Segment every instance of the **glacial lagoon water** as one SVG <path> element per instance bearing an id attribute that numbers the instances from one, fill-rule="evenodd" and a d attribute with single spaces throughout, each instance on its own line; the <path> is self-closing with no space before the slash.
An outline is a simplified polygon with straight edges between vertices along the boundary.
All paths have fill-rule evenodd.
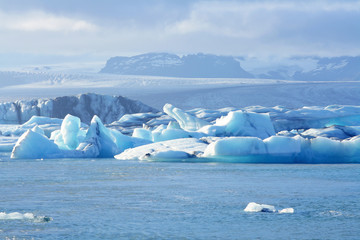
<path id="1" fill-rule="evenodd" d="M 47 216 L 52 221 L 12 220 L 0 219 L 0 239 L 360 239 L 360 164 L 333 164 L 325 165 L 209 163 L 161 162 L 123 161 L 112 159 L 68 159 L 36 160 L 10 160 L 8 154 L 1 154 L 0 159 L 0 212 L 32 213 L 37 216 Z M 242 211 L 249 202 L 254 202 L 273 205 L 278 209 L 291 207 L 296 211 L 292 214 L 264 213 L 250 213 Z"/>

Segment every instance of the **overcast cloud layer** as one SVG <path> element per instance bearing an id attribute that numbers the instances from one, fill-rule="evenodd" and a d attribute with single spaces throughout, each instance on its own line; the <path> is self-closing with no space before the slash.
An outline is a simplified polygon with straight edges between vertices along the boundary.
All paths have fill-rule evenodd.
<path id="1" fill-rule="evenodd" d="M 360 1 L 219 1 L 181 1 L 145 0 L 119 1 L 115 0 L 91 1 L 80 0 L 74 1 L 19 0 L 5 1 L 0 0 L 0 54 L 50 54 L 67 55 L 86 54 L 103 56 L 126 55 L 149 52 L 171 52 L 181 54 L 201 52 L 226 55 L 249 56 L 270 56 L 314 55 L 325 56 L 360 55 Z"/>

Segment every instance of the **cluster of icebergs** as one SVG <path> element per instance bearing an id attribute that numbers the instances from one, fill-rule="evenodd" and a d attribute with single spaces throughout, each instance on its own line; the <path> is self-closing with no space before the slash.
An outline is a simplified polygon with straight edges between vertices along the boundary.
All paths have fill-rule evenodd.
<path id="1" fill-rule="evenodd" d="M 186 112 L 167 103 L 163 109 L 167 116 L 160 114 L 146 114 L 142 117 L 126 115 L 117 122 L 130 124 L 132 118 L 136 120 L 138 126 L 142 118 L 153 124 L 150 126 L 144 122 L 143 127 L 134 128 L 131 135 L 126 135 L 115 129 L 116 124 L 104 125 L 98 116 L 94 116 L 89 126 L 82 123 L 78 117 L 67 115 L 63 120 L 34 116 L 26 123 L 13 132 L 24 132 L 18 140 L 12 150 L 11 157 L 16 159 L 23 158 L 37 159 L 42 158 L 114 158 L 124 160 L 136 159 L 158 161 L 217 161 L 271 163 L 341 163 L 360 162 L 360 107 L 352 106 L 305 107 L 297 110 L 286 110 L 279 107 L 270 108 L 258 107 L 253 107 L 241 110 L 230 109 L 214 110 L 198 109 Z M 157 125 L 156 122 L 166 123 Z"/>

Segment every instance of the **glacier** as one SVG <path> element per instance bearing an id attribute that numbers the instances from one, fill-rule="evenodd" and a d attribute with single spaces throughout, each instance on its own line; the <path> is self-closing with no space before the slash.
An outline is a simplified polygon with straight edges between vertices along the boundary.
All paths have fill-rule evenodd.
<path id="1" fill-rule="evenodd" d="M 157 110 L 138 101 L 131 100 L 121 96 L 117 96 L 103 95 L 90 93 L 72 96 L 57 97 L 53 99 L 20 100 L 13 102 L 0 103 L 0 123 L 10 123 L 21 124 L 29 120 L 33 116 L 39 116 L 62 119 L 68 114 L 69 114 L 79 117 L 81 121 L 88 124 L 94 115 L 98 115 L 105 123 L 110 123 L 115 121 L 125 114 L 139 113 L 144 112 L 158 112 Z"/>
<path id="2" fill-rule="evenodd" d="M 279 106 L 270 108 L 258 106 L 249 107 L 242 109 L 229 108 L 216 110 L 196 109 L 185 111 L 167 103 L 163 108 L 164 112 L 127 114 L 110 124 L 104 124 L 99 116 L 94 115 L 89 125 L 84 124 L 79 117 L 68 114 L 62 119 L 34 116 L 26 123 L 12 130 L 11 140 L 9 135 L 1 135 L 0 140 L 0 151 L 11 151 L 11 158 L 17 159 L 26 158 L 41 159 L 50 158 L 115 158 L 121 160 L 172 161 L 180 161 L 264 163 L 360 163 L 360 112 L 358 106 L 304 107 L 300 109 L 288 110 Z M 126 127 L 133 131 L 121 131 Z M 22 134 L 15 143 L 16 135 Z"/>

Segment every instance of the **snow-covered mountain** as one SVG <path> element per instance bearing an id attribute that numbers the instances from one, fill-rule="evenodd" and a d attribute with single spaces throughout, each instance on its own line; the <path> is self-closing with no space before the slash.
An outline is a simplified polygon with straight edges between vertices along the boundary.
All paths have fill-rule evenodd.
<path id="1" fill-rule="evenodd" d="M 239 61 L 233 57 L 229 56 L 219 56 L 207 54 L 201 54 L 187 55 L 180 57 L 174 54 L 164 53 L 149 53 L 130 57 L 114 57 L 109 59 L 104 68 L 99 72 L 106 73 L 128 75 L 142 75 L 157 76 L 180 77 L 188 77 L 199 78 L 203 77 L 212 78 L 221 78 L 225 77 L 234 78 L 252 78 L 253 75 L 245 71 L 240 65 Z"/>
<path id="2" fill-rule="evenodd" d="M 114 57 L 109 59 L 100 73 L 106 73 L 126 75 L 138 75 L 199 78 L 249 78 L 272 79 L 294 80 L 307 81 L 356 81 L 360 80 L 360 57 L 348 57 L 350 56 L 327 58 L 313 57 L 309 56 L 305 57 L 296 57 L 280 59 L 261 59 L 241 57 L 221 56 L 206 54 L 200 54 L 187 55 L 180 57 L 174 54 L 164 53 L 150 53 L 129 57 Z"/>
<path id="3" fill-rule="evenodd" d="M 356 57 L 344 56 L 342 57 L 325 58 L 315 57 L 296 57 L 272 61 L 265 61 L 261 59 L 250 59 L 242 58 L 240 61 L 245 70 L 253 74 L 256 78 L 267 79 L 277 79 L 307 81 L 360 81 L 360 56 Z"/>
<path id="4" fill-rule="evenodd" d="M 0 103 L 0 123 L 23 123 L 30 119 L 33 115 L 57 118 L 64 118 L 67 114 L 71 114 L 80 118 L 82 122 L 89 123 L 94 115 L 98 115 L 102 119 L 104 123 L 110 123 L 120 119 L 124 114 L 128 114 L 146 112 L 158 112 L 158 110 L 148 106 L 139 101 L 135 101 L 121 96 L 112 96 L 89 93 L 75 96 L 67 96 L 50 99 L 21 100 L 13 102 Z"/>
<path id="5" fill-rule="evenodd" d="M 317 81 L 360 81 L 360 56 L 356 57 L 345 57 L 323 58 L 318 58 L 318 62 L 316 68 L 309 71 L 299 71 L 294 74 L 292 78 L 295 80 L 303 80 L 308 81 L 306 80 Z"/>

